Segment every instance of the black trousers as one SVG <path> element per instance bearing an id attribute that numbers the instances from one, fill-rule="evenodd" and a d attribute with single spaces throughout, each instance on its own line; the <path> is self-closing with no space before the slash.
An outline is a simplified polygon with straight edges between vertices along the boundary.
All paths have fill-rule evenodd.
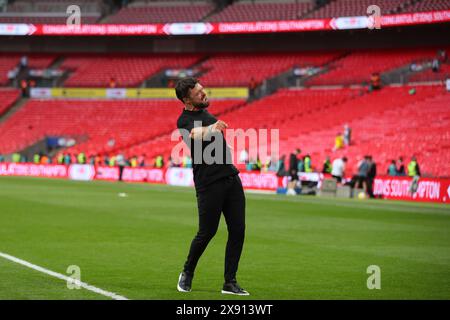
<path id="1" fill-rule="evenodd" d="M 197 198 L 199 218 L 199 229 L 191 244 L 189 253 L 184 266 L 184 272 L 192 274 L 194 273 L 197 263 L 210 241 L 216 235 L 222 211 L 226 221 L 228 232 L 228 239 L 225 254 L 225 268 L 224 275 L 225 281 L 235 280 L 243 245 L 245 233 L 245 197 L 240 178 L 237 175 L 221 179 L 209 185 L 205 191 L 197 192 Z"/>

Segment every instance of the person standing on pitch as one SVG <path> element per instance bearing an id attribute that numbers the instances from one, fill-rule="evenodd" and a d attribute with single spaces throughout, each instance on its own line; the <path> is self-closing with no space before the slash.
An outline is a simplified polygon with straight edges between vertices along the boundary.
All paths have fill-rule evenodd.
<path id="1" fill-rule="evenodd" d="M 178 280 L 177 289 L 181 292 L 190 292 L 196 266 L 201 256 L 218 229 L 221 213 L 223 213 L 227 224 L 228 234 L 225 256 L 225 267 L 224 276 L 225 280 L 222 290 L 223 294 L 248 295 L 250 294 L 241 288 L 236 279 L 236 274 L 243 246 L 245 231 L 245 197 L 238 170 L 231 162 L 231 153 L 222 133 L 228 126 L 224 121 L 218 120 L 206 110 L 210 104 L 206 92 L 197 79 L 188 77 L 177 82 L 175 89 L 177 98 L 184 104 L 184 109 L 178 119 L 177 124 L 184 141 L 191 151 L 193 167 L 193 173 L 198 207 L 199 221 L 199 229 L 191 244 L 188 256 Z M 205 161 L 203 154 L 205 149 L 209 144 L 218 142 L 222 147 L 224 152 L 218 158 L 214 156 L 214 161 Z"/>

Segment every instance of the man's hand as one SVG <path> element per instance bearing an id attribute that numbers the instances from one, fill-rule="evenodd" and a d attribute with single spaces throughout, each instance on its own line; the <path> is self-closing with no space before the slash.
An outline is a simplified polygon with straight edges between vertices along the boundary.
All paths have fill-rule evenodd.
<path id="1" fill-rule="evenodd" d="M 217 121 L 217 122 L 212 125 L 211 131 L 214 132 L 220 132 L 227 128 L 228 128 L 228 126 L 224 121 L 220 120 Z"/>

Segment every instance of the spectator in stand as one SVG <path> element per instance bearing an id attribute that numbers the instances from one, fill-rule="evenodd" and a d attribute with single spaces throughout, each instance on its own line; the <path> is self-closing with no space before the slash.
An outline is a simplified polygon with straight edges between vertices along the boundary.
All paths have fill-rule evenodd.
<path id="1" fill-rule="evenodd" d="M 372 156 L 368 156 L 368 164 L 367 183 L 367 192 L 370 198 L 375 198 L 373 191 L 373 184 L 377 173 L 376 164 L 373 159 Z"/>
<path id="2" fill-rule="evenodd" d="M 434 58 L 432 62 L 432 71 L 436 73 L 439 72 L 440 68 L 440 60 L 438 58 Z"/>
<path id="3" fill-rule="evenodd" d="M 111 148 L 115 145 L 115 140 L 114 138 L 110 138 L 107 143 L 108 147 L 112 147 Z"/>
<path id="4" fill-rule="evenodd" d="M 1 163 L 5 162 L 5 158 L 1 153 L 0 155 L 0 163 Z"/>
<path id="5" fill-rule="evenodd" d="M 406 174 L 405 168 L 404 166 L 403 157 L 399 157 L 398 161 L 398 165 L 397 174 L 399 176 L 405 176 Z"/>
<path id="6" fill-rule="evenodd" d="M 338 150 L 342 148 L 344 144 L 344 139 L 341 133 L 337 133 L 335 140 L 335 144 L 333 150 L 334 151 Z"/>
<path id="7" fill-rule="evenodd" d="M 411 159 L 410 163 L 408 165 L 408 176 L 413 177 L 420 177 L 421 175 L 420 169 L 419 165 L 415 156 L 414 155 Z"/>
<path id="8" fill-rule="evenodd" d="M 341 158 L 338 158 L 334 160 L 332 164 L 332 168 L 331 173 L 333 178 L 339 183 L 341 183 L 344 175 L 346 163 L 347 163 L 347 158 L 345 157 Z"/>
<path id="9" fill-rule="evenodd" d="M 254 78 L 255 77 L 251 77 L 249 84 L 249 95 L 250 99 L 254 99 L 256 96 L 256 89 L 258 84 Z"/>
<path id="10" fill-rule="evenodd" d="M 109 81 L 109 88 L 116 88 L 117 82 L 116 84 L 116 79 L 113 77 L 111 77 Z"/>
<path id="11" fill-rule="evenodd" d="M 369 88 L 369 91 L 377 90 L 381 89 L 381 78 L 379 73 L 377 72 L 376 72 L 371 75 L 371 76 Z"/>
<path id="12" fill-rule="evenodd" d="M 330 158 L 331 157 L 327 156 L 323 164 L 323 166 L 322 173 L 326 174 L 330 174 L 332 171 L 332 167 L 331 163 Z"/>
<path id="13" fill-rule="evenodd" d="M 26 80 L 24 79 L 23 78 L 20 82 L 20 86 L 22 94 L 22 97 L 28 97 L 28 84 Z"/>
<path id="14" fill-rule="evenodd" d="M 351 129 L 348 124 L 345 124 L 344 128 L 344 132 L 343 136 L 344 144 L 347 146 L 349 146 L 351 142 Z"/>
<path id="15" fill-rule="evenodd" d="M 387 171 L 387 175 L 392 176 L 397 176 L 398 174 L 398 173 L 395 160 L 392 160 L 389 166 Z"/>
<path id="16" fill-rule="evenodd" d="M 28 57 L 25 55 L 21 57 L 20 62 L 20 67 L 23 68 L 27 68 L 28 66 Z"/>

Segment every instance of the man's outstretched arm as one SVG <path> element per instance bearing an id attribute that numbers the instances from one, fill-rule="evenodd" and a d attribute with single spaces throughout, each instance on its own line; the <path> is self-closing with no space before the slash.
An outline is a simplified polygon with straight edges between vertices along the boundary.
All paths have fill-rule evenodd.
<path id="1" fill-rule="evenodd" d="M 197 127 L 192 129 L 190 133 L 190 138 L 197 140 L 208 139 L 214 133 L 220 132 L 227 128 L 228 126 L 224 121 L 220 120 L 219 120 L 213 124 L 210 125 L 205 127 Z"/>

